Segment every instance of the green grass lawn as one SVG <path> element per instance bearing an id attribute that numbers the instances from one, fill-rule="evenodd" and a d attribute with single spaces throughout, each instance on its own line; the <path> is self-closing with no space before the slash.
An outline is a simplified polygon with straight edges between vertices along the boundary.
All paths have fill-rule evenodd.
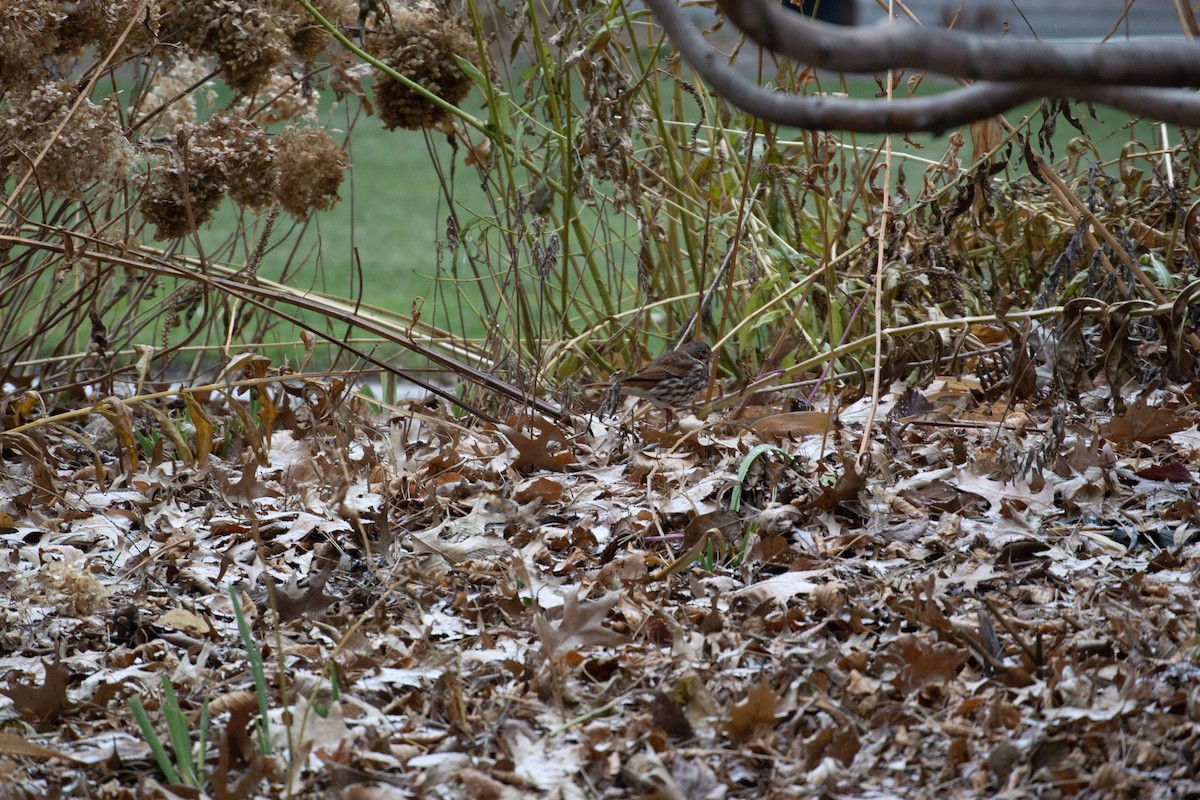
<path id="1" fill-rule="evenodd" d="M 1039 101 L 1022 104 L 1002 116 L 1011 124 L 1019 128 L 1026 118 L 1030 119 L 1032 131 L 1028 132 L 1033 148 L 1056 168 L 1074 175 L 1084 174 L 1091 165 L 1116 163 L 1122 157 L 1122 150 L 1131 142 L 1138 142 L 1147 151 L 1160 151 L 1162 147 L 1160 126 L 1105 106 L 1089 107 L 1071 102 L 1070 111 L 1085 132 L 1079 130 L 1059 113 L 1047 128 L 1047 147 L 1037 141 L 1046 121 Z M 939 162 L 947 147 L 952 131 L 945 135 L 915 134 L 908 136 L 892 135 L 893 163 L 911 171 L 910 178 L 918 176 L 928 162 Z M 825 78 L 820 89 L 830 92 L 846 92 L 849 96 L 860 99 L 875 99 L 880 89 L 872 79 L 857 76 L 842 84 Z M 884 137 L 880 135 L 846 133 L 840 135 L 845 145 L 871 150 L 879 147 Z M 931 76 L 921 86 L 919 96 L 931 96 L 954 88 L 956 84 L 936 76 Z M 1028 168 L 1017 149 L 1004 175 L 1013 180 L 1028 174 Z M 968 127 L 960 130 L 967 143 L 960 153 L 961 167 L 968 168 L 972 152 Z M 1168 145 L 1173 146 L 1180 144 L 1179 126 L 1167 126 Z M 1078 168 L 1069 168 L 1068 159 L 1078 159 Z M 904 97 L 904 85 L 895 91 L 896 98 Z"/>
<path id="2" fill-rule="evenodd" d="M 288 283 L 298 288 L 311 288 L 408 314 L 416 297 L 426 298 L 422 316 L 428 320 L 435 313 L 432 302 L 440 248 L 444 259 L 448 205 L 423 132 L 384 130 L 377 118 L 359 118 L 349 138 L 351 167 L 339 192 L 341 199 L 331 210 L 312 216 L 296 250 L 305 265 Z M 271 240 L 277 244 L 287 238 L 286 244 L 274 247 L 264 259 L 260 274 L 275 280 L 292 256 L 295 239 L 292 219 L 281 213 Z M 207 250 L 215 249 L 237 228 L 237 211 L 228 200 L 210 224 L 199 232 Z M 456 204 L 478 209 L 484 200 L 474 169 L 460 166 L 452 186 Z M 444 135 L 432 134 L 429 140 L 444 165 L 449 165 L 450 151 Z M 445 322 L 444 309 L 436 309 L 438 321 Z M 357 283 L 356 266 L 361 266 L 362 286 Z M 444 295 L 457 301 L 460 293 L 456 290 Z M 235 261 L 245 253 L 234 250 Z M 336 119 L 327 124 L 339 128 Z"/>
<path id="3" fill-rule="evenodd" d="M 416 298 L 423 298 L 422 318 L 466 336 L 479 337 L 484 327 L 475 315 L 480 288 L 470 283 L 456 284 L 446 279 L 435 289 L 440 256 L 445 270 L 452 255 L 444 249 L 449 206 L 430 156 L 430 142 L 445 170 L 458 159 L 452 192 L 464 225 L 487 206 L 474 168 L 464 164 L 465 149 L 452 156 L 445 135 L 408 131 L 386 131 L 375 117 L 361 117 L 354 126 L 349 141 L 353 167 L 341 191 L 342 200 L 332 210 L 314 216 L 300 250 L 310 254 L 307 268 L 319 263 L 321 270 L 307 269 L 290 282 L 353 298 L 361 295 L 364 303 L 408 313 Z M 1078 152 L 1082 164 L 1116 160 L 1126 143 L 1139 140 L 1151 151 L 1159 146 L 1159 128 L 1143 122 L 1131 123 L 1126 115 L 1101 107 L 1091 116 L 1086 108 L 1074 110 L 1088 132 L 1086 147 L 1080 133 L 1060 116 L 1051 138 L 1054 156 L 1060 163 L 1071 152 Z M 905 170 L 910 187 L 916 187 L 927 164 L 942 159 L 948 138 L 919 135 L 908 141 L 898 135 L 891 138 L 898 167 Z M 202 235 L 216 242 L 227 236 L 235 223 L 232 209 L 225 209 Z M 276 277 L 293 244 L 273 250 L 264 263 L 262 275 Z M 881 136 L 842 135 L 844 144 L 869 152 L 880 146 Z M 848 85 L 852 96 L 873 97 L 878 89 L 873 81 L 858 79 Z M 345 105 L 331 112 L 327 107 L 322 117 L 333 128 L 347 129 Z M 1017 150 L 1006 171 L 1010 180 L 1027 174 L 1027 168 Z M 1037 107 L 1035 103 L 1005 115 L 1014 124 Z M 970 165 L 970 140 L 959 155 L 963 167 Z M 359 288 L 355 279 L 355 253 L 362 268 L 363 285 Z M 279 241 L 288 228 L 282 219 L 274 238 Z M 1033 122 L 1034 139 L 1043 122 L 1039 114 Z M 802 140 L 803 132 L 793 130 L 784 136 Z M 1049 149 L 1038 148 L 1049 158 Z"/>

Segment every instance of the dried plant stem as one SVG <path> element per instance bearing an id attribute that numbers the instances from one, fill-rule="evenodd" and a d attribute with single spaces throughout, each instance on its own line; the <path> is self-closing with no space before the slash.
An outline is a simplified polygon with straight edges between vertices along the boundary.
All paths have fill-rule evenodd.
<path id="1" fill-rule="evenodd" d="M 358 358 L 388 372 L 396 372 L 408 380 L 487 421 L 500 422 L 491 415 L 455 396 L 450 392 L 386 363 L 374 356 L 351 346 L 335 336 L 316 329 L 299 319 L 273 307 L 271 303 L 285 303 L 299 309 L 317 312 L 329 319 L 336 319 L 385 338 L 420 355 L 446 369 L 521 403 L 527 402 L 535 409 L 554 418 L 562 417 L 563 411 L 556 404 L 527 396 L 522 390 L 486 371 L 455 360 L 373 319 L 289 290 L 283 291 L 257 283 L 251 284 L 211 274 L 206 275 L 183 269 L 169 262 L 152 262 L 108 253 L 93 253 L 92 258 L 135 270 L 190 280 L 240 299 L 247 304 L 267 312 L 332 342 L 341 342 L 344 348 Z M 0 243 L 22 244 L 31 248 L 61 253 L 65 247 L 61 244 L 0 234 Z"/>
<path id="2" fill-rule="evenodd" d="M 883 183 L 884 189 L 878 219 L 876 266 L 874 290 L 874 344 L 871 403 L 860 440 L 858 457 L 861 464 L 871 448 L 873 427 L 880 397 L 883 349 L 882 323 L 883 317 L 883 284 L 887 235 L 891 224 L 890 206 L 892 169 L 892 135 L 884 136 L 884 174 Z M 893 70 L 888 70 L 886 74 L 886 98 L 889 103 L 893 100 Z M 888 11 L 889 20 L 894 19 L 894 3 L 889 0 Z M 828 366 L 832 369 L 834 358 L 831 353 Z M 833 397 L 831 392 L 829 399 L 832 404 Z"/>
<path id="3" fill-rule="evenodd" d="M 136 13 L 131 16 L 129 22 L 122 33 L 99 66 L 94 69 L 85 87 L 79 94 L 52 134 L 47 139 L 37 156 L 33 158 L 28 170 L 6 198 L 1 201 L 9 214 L 18 215 L 18 201 L 29 180 L 34 177 L 38 166 L 66 127 L 75 113 L 87 100 L 99 79 L 104 75 L 108 65 L 136 25 L 140 24 L 146 11 L 148 0 L 143 0 Z"/>
<path id="4" fill-rule="evenodd" d="M 385 73 L 408 88 L 419 94 L 430 102 L 446 111 L 480 132 L 489 133 L 486 123 L 440 97 L 368 53 L 357 45 L 306 0 L 296 0 L 302 7 L 337 40 L 357 57 Z"/>
<path id="5" fill-rule="evenodd" d="M 799 362 L 788 369 L 754 381 L 743 388 L 741 392 L 709 403 L 709 409 L 719 409 L 735 404 L 742 395 L 767 390 L 791 377 L 804 371 L 825 365 L 833 358 L 839 358 L 865 349 L 876 342 L 876 333 L 861 337 Z M 931 320 L 881 329 L 877 334 L 887 339 L 913 333 L 985 324 L 995 324 L 1026 319 L 1044 319 L 1062 316 L 1065 306 L 1054 306 L 1028 311 L 1010 312 L 1003 316 L 993 314 Z M 1175 304 L 1168 302 L 1159 304 L 1141 303 L 1130 311 L 1130 317 L 1149 317 L 1170 314 Z M 1097 300 L 1083 308 L 1081 313 L 1091 315 L 1102 315 L 1108 308 L 1107 304 Z"/>

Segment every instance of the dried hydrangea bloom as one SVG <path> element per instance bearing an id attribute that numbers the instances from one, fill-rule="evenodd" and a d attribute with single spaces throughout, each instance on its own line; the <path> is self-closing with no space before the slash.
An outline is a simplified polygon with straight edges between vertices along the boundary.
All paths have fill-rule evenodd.
<path id="1" fill-rule="evenodd" d="M 159 33 L 159 47 L 155 54 L 164 61 L 181 57 L 192 57 L 201 54 L 209 19 L 207 4 L 198 0 L 160 0 L 161 22 Z"/>
<path id="2" fill-rule="evenodd" d="M 255 122 L 222 112 L 200 125 L 182 125 L 177 132 L 176 145 L 167 159 L 143 178 L 144 194 L 140 206 L 144 217 L 157 227 L 156 239 L 169 239 L 187 235 L 209 220 L 227 191 L 233 201 L 252 210 L 259 210 L 273 203 L 278 180 L 275 165 L 275 146 L 270 137 Z"/>
<path id="3" fill-rule="evenodd" d="M 78 197 L 97 181 L 111 185 L 119 184 L 128 178 L 134 159 L 133 149 L 123 132 L 110 99 L 99 105 L 86 101 L 67 119 L 68 112 L 78 98 L 78 92 L 70 83 L 47 81 L 37 86 L 25 97 L 10 97 L 0 119 L 6 145 L 0 155 L 0 180 L 25 171 L 50 142 L 50 147 L 37 165 L 35 179 L 45 191 L 69 197 Z M 55 134 L 65 118 L 67 123 Z"/>
<path id="4" fill-rule="evenodd" d="M 275 12 L 265 4 L 256 0 L 165 0 L 162 33 L 164 42 L 180 45 L 191 52 L 215 55 L 219 61 L 222 76 L 227 84 L 239 93 L 253 94 L 263 86 L 277 66 L 285 62 L 288 56 L 289 42 L 287 26 L 288 15 Z"/>
<path id="5" fill-rule="evenodd" d="M 179 129 L 175 146 L 165 160 L 142 178 L 144 192 L 139 207 L 145 220 L 156 226 L 155 240 L 179 238 L 193 232 L 212 217 L 225 194 L 225 147 L 216 137 L 197 136 L 197 128 L 186 124 Z"/>
<path id="6" fill-rule="evenodd" d="M 230 87 L 245 94 L 257 92 L 267 81 L 277 66 L 286 60 L 288 45 L 287 33 L 279 17 L 254 3 L 237 0 L 208 0 L 216 19 L 211 25 L 206 43 L 219 58 L 223 77 Z"/>
<path id="7" fill-rule="evenodd" d="M 265 131 L 252 121 L 222 113 L 211 119 L 198 129 L 195 140 L 202 145 L 221 148 L 221 159 L 229 196 L 238 204 L 258 211 L 273 202 L 277 178 L 274 166 L 275 146 Z"/>
<path id="8" fill-rule="evenodd" d="M 478 62 L 475 40 L 458 22 L 435 12 L 404 9 L 393 14 L 394 33 L 372 37 L 371 47 L 381 60 L 401 74 L 450 103 L 457 105 L 465 98 L 471 87 L 471 80 L 458 66 L 456 56 Z M 451 119 L 448 113 L 405 85 L 377 70 L 375 95 L 380 117 L 388 131 L 396 128 L 415 129 L 447 127 Z"/>
<path id="9" fill-rule="evenodd" d="M 288 15 L 286 29 L 293 58 L 302 63 L 310 63 L 325 50 L 332 38 L 324 27 L 291 0 L 272 0 L 272 6 L 282 14 Z M 358 12 L 357 0 L 313 0 L 312 5 L 324 18 L 335 25 L 345 26 L 355 24 Z"/>
<path id="10" fill-rule="evenodd" d="M 95 46 L 100 52 L 107 54 L 121 41 L 121 50 L 114 55 L 118 57 L 138 51 L 150 45 L 154 30 L 157 26 L 157 8 L 153 2 L 146 9 L 140 0 L 94 0 L 61 4 L 65 17 L 59 31 L 60 43 L 58 54 L 63 55 L 78 54 L 84 47 Z M 120 40 L 127 28 L 129 34 Z"/>
<path id="11" fill-rule="evenodd" d="M 320 128 L 290 126 L 277 138 L 276 147 L 275 166 L 279 176 L 277 198 L 286 210 L 298 219 L 306 218 L 313 210 L 328 210 L 339 198 L 337 192 L 348 164 L 348 156 L 334 141 L 326 129 Z"/>
<path id="12" fill-rule="evenodd" d="M 193 232 L 212 217 L 224 194 L 221 185 L 213 181 L 207 172 L 182 168 L 173 162 L 152 170 L 144 180 L 145 188 L 139 207 L 146 221 L 156 226 L 155 240 L 167 240 L 181 237 Z"/>
<path id="13" fill-rule="evenodd" d="M 283 122 L 294 122 L 303 119 L 315 121 L 321 93 L 315 89 L 311 83 L 286 74 L 274 74 L 255 98 L 248 98 L 241 110 L 245 115 L 252 116 L 263 125 L 271 125 Z"/>
<path id="14" fill-rule="evenodd" d="M 0 2 L 0 58 L 0 82 L 10 91 L 36 83 L 46 74 L 41 62 L 54 54 L 59 46 L 59 28 L 65 16 L 56 0 L 21 0 L 21 2 Z"/>
<path id="15" fill-rule="evenodd" d="M 172 135 L 181 124 L 196 122 L 197 116 L 197 97 L 201 98 L 210 107 L 216 103 L 217 94 L 210 84 L 187 92 L 210 71 L 202 62 L 180 57 L 170 62 L 168 68 L 155 72 L 151 80 L 149 91 L 140 97 L 136 107 L 131 109 L 131 115 L 140 126 L 145 116 L 154 114 L 153 120 L 147 128 L 142 128 L 143 135 L 150 138 Z"/>

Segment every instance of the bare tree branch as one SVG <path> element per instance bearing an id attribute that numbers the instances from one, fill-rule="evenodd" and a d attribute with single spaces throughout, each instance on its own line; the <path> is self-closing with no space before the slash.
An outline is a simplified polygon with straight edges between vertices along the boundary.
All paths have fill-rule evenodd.
<path id="1" fill-rule="evenodd" d="M 1200 94 L 1182 89 L 1175 90 L 1150 87 L 1134 87 L 1098 86 L 1090 87 L 1076 86 L 1072 87 L 1055 87 L 1057 91 L 1044 93 L 1046 97 L 1067 97 L 1114 107 L 1138 116 L 1144 116 L 1157 121 L 1188 127 L 1200 127 Z"/>
<path id="2" fill-rule="evenodd" d="M 1152 86 L 1173 87 L 1200 86 L 1200 42 L 1124 41 L 1101 44 L 1058 44 L 1010 39 L 996 40 L 980 36 L 887 22 L 857 29 L 818 21 L 783 9 L 779 4 L 754 0 L 718 0 L 717 5 L 727 18 L 751 39 L 771 50 L 811 66 L 839 72 L 873 73 L 902 68 L 926 70 L 963 79 L 1006 82 L 1033 82 L 1051 80 L 1059 84 Z"/>
<path id="3" fill-rule="evenodd" d="M 673 0 L 645 0 L 661 26 L 692 67 L 727 100 L 747 112 L 765 120 L 807 129 L 823 130 L 840 129 L 871 133 L 940 132 L 989 117 L 1036 98 L 1073 98 L 1112 106 L 1131 113 L 1185 126 L 1200 126 L 1200 96 L 1190 91 L 1133 86 L 1063 84 L 1044 72 L 1034 81 L 1011 83 L 983 82 L 927 98 L 902 99 L 890 102 L 829 97 L 799 97 L 765 89 L 750 81 L 728 65 L 724 56 L 710 47 L 697 28 L 684 17 Z M 1189 45 L 1193 61 L 1200 61 L 1200 46 Z M 766 6 L 752 0 L 731 3 L 740 6 Z"/>

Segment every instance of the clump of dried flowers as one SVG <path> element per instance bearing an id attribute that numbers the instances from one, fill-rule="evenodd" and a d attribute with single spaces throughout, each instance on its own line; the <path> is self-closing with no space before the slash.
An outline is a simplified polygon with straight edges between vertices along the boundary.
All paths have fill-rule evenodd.
<path id="1" fill-rule="evenodd" d="M 312 211 L 329 209 L 339 199 L 338 191 L 348 165 L 348 156 L 324 128 L 290 126 L 277 138 L 275 164 L 279 177 L 276 195 L 282 206 L 298 219 L 306 218 Z"/>
<path id="2" fill-rule="evenodd" d="M 219 142 L 207 141 L 205 136 L 197 135 L 198 127 L 186 124 L 178 129 L 175 143 L 162 162 L 141 179 L 144 191 L 139 207 L 145 219 L 156 226 L 155 240 L 163 240 L 181 237 L 193 232 L 210 219 L 223 198 L 225 192 L 224 177 L 223 148 Z"/>
<path id="3" fill-rule="evenodd" d="M 331 39 L 329 32 L 292 0 L 271 0 L 271 7 L 287 18 L 286 28 L 293 58 L 301 63 L 309 63 L 315 60 L 325 49 Z M 321 16 L 331 23 L 344 26 L 353 24 L 358 14 L 358 0 L 311 0 L 311 4 Z"/>
<path id="4" fill-rule="evenodd" d="M 291 0 L 161 0 L 163 9 L 161 42 L 167 47 L 160 48 L 164 57 L 171 58 L 170 48 L 181 48 L 192 56 L 216 55 L 222 79 L 235 91 L 249 95 L 257 93 L 292 61 L 307 65 L 317 58 L 331 40 L 327 31 Z M 349 24 L 355 17 L 357 5 L 350 0 L 315 0 L 314 7 L 328 20 L 336 24 Z"/>
<path id="5" fill-rule="evenodd" d="M 0 180 L 17 178 L 32 169 L 30 185 L 44 192 L 83 198 L 100 182 L 119 188 L 126 185 L 138 156 L 130 137 L 137 137 L 145 171 L 135 183 L 142 193 L 136 206 L 159 240 L 186 236 L 211 219 L 226 194 L 239 206 L 256 212 L 277 203 L 299 218 L 334 205 L 349 158 L 327 132 L 314 127 L 293 127 L 273 138 L 261 126 L 311 116 L 320 97 L 307 70 L 332 40 L 327 31 L 291 0 L 111 0 L 66 4 L 51 0 L 25 0 L 0 6 Z M 88 73 L 79 66 L 86 57 L 129 58 L 138 49 L 149 78 L 122 115 L 113 97 L 97 103 L 79 96 L 82 86 L 52 76 Z M 210 108 L 215 98 L 209 78 L 216 75 L 243 98 L 204 123 L 195 101 L 208 93 Z M 352 24 L 358 15 L 358 0 L 312 0 L 320 13 L 334 24 Z"/>
<path id="6" fill-rule="evenodd" d="M 136 123 L 146 138 L 154 138 L 173 134 L 178 127 L 185 123 L 196 123 L 198 116 L 198 99 L 210 108 L 216 103 L 217 94 L 210 81 L 204 80 L 210 71 L 202 61 L 180 56 L 165 64 L 151 76 L 148 91 L 141 95 L 136 105 L 130 109 L 131 123 Z"/>
<path id="7" fill-rule="evenodd" d="M 385 63 L 412 81 L 452 104 L 457 105 L 465 98 L 471 88 L 471 80 L 459 66 L 456 56 L 478 64 L 475 40 L 457 21 L 433 10 L 400 9 L 392 15 L 393 29 L 391 33 L 374 35 L 369 43 L 371 49 Z M 445 128 L 451 123 L 449 113 L 406 85 L 377 70 L 375 95 L 380 118 L 387 129 L 403 128 L 408 129 Z"/>
<path id="8" fill-rule="evenodd" d="M 262 209 L 273 202 L 278 176 L 275 161 L 275 147 L 269 136 L 252 121 L 226 114 L 219 114 L 201 125 L 183 125 L 178 129 L 175 145 L 163 161 L 143 179 L 144 192 L 140 206 L 143 216 L 157 227 L 156 239 L 170 239 L 189 234 L 211 218 L 227 191 L 236 203 L 254 210 Z"/>
<path id="9" fill-rule="evenodd" d="M 84 0 L 83 2 L 59 3 L 64 15 L 58 34 L 60 41 L 58 55 L 80 55 L 85 47 L 94 46 L 102 53 L 106 54 L 120 43 L 120 50 L 114 54 L 114 60 L 146 47 L 150 42 L 157 24 L 155 4 L 146 4 L 139 0 Z"/>
<path id="10" fill-rule="evenodd" d="M 0 115 L 0 182 L 18 173 L 23 166 L 36 165 L 34 176 L 38 185 L 48 192 L 76 198 L 98 181 L 107 185 L 116 185 L 128 178 L 133 162 L 133 149 L 123 131 L 110 98 L 99 104 L 86 100 L 71 114 L 71 108 L 79 98 L 79 92 L 71 83 L 63 81 L 45 81 L 22 96 L 11 97 Z"/>
<path id="11" fill-rule="evenodd" d="M 27 0 L 27 2 L 7 2 L 0 5 L 0 30 L 5 31 L 0 37 L 0 80 L 5 88 L 23 87 L 39 81 L 37 76 L 46 74 L 41 64 L 58 50 L 59 43 L 59 29 L 65 16 L 60 8 L 61 4 L 52 0 Z"/>
<path id="12" fill-rule="evenodd" d="M 244 118 L 220 113 L 203 125 L 202 132 L 204 139 L 219 142 L 223 150 L 223 166 L 228 192 L 234 202 L 255 211 L 265 208 L 273 201 L 277 180 L 277 172 L 275 168 L 275 145 L 265 131 L 253 122 Z"/>
<path id="13" fill-rule="evenodd" d="M 265 84 L 273 71 L 287 60 L 289 44 L 287 32 L 279 16 L 256 0 L 178 0 L 165 20 L 165 30 L 169 32 L 168 41 L 174 40 L 196 52 L 212 54 L 217 57 L 223 79 L 233 90 L 251 95 Z"/>

